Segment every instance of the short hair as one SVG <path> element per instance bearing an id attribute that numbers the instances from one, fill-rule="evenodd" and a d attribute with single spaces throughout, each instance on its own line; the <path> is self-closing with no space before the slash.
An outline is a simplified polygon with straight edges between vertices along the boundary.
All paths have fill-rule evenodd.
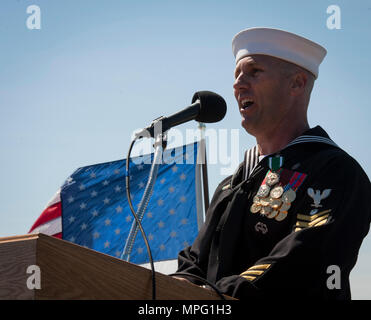
<path id="1" fill-rule="evenodd" d="M 285 61 L 281 59 L 275 59 L 277 60 L 283 76 L 287 77 L 291 77 L 291 76 L 300 72 L 305 74 L 307 78 L 306 88 L 305 89 L 306 93 L 310 95 L 314 85 L 315 77 L 311 72 L 295 64 Z"/>

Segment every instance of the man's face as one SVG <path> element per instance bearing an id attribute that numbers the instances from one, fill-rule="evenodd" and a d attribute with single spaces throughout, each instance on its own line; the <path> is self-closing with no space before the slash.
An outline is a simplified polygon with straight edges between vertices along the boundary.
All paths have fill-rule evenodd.
<path id="1" fill-rule="evenodd" d="M 288 105 L 289 91 L 288 78 L 283 71 L 281 60 L 269 56 L 259 55 L 252 55 L 241 59 L 237 64 L 235 70 L 234 94 L 238 104 L 240 113 L 242 117 L 242 125 L 246 131 L 255 136 L 259 135 L 265 132 L 273 131 L 289 114 L 289 103 Z"/>

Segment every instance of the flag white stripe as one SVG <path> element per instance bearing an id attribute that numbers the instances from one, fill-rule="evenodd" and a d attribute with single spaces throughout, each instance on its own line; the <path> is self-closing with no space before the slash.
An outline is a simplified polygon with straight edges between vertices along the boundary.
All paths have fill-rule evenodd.
<path id="1" fill-rule="evenodd" d="M 61 217 L 58 217 L 43 224 L 34 229 L 30 234 L 41 233 L 51 236 L 62 232 L 62 221 Z"/>
<path id="2" fill-rule="evenodd" d="M 61 189 L 59 189 L 49 201 L 45 208 L 45 209 L 59 202 L 61 202 L 61 198 L 60 195 Z"/>

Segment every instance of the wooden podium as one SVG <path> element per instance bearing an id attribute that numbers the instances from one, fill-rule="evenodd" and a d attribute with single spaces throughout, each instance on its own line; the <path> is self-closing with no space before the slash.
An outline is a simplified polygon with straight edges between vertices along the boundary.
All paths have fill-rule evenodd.
<path id="1" fill-rule="evenodd" d="M 82 299 L 143 300 L 152 299 L 152 279 L 151 270 L 147 269 L 72 243 L 42 234 L 35 234 L 11 237 L 0 238 L 0 299 L 30 299 L 35 300 L 44 299 L 60 299 L 69 300 Z M 158 300 L 219 300 L 220 298 L 215 292 L 171 277 L 160 273 L 156 273 L 156 292 Z M 30 278 L 34 273 L 27 273 L 27 267 L 36 265 L 40 269 L 40 289 L 29 288 Z"/>

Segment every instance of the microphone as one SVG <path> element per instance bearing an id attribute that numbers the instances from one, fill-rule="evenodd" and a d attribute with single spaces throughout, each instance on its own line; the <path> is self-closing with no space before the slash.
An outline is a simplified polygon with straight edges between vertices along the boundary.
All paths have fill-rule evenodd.
<path id="1" fill-rule="evenodd" d="M 189 121 L 194 120 L 199 122 L 210 123 L 221 121 L 224 117 L 226 113 L 227 107 L 225 100 L 219 95 L 213 92 L 207 91 L 200 91 L 195 93 L 192 99 L 192 104 L 184 109 L 168 117 L 160 117 L 152 121 L 151 125 L 141 130 L 140 132 L 136 133 L 136 137 L 143 136 L 149 137 L 154 137 L 156 134 L 165 132 L 171 128 Z M 162 132 L 156 132 L 160 130 Z"/>

